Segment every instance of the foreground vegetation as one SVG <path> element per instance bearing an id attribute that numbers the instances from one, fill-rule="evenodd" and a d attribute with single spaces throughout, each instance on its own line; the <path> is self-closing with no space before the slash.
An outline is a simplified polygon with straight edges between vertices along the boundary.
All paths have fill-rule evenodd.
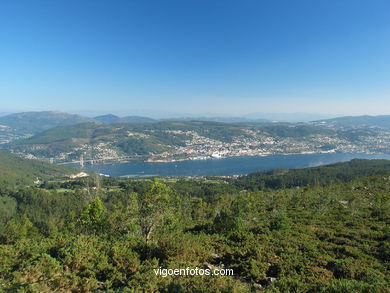
<path id="1" fill-rule="evenodd" d="M 213 178 L 201 179 L 122 179 L 93 177 L 74 180 L 48 180 L 38 185 L 16 187 L 11 184 L 2 184 L 0 188 L 0 290 L 8 292 L 132 292 L 136 289 L 159 292 L 382 292 L 389 290 L 390 229 L 389 224 L 390 173 L 385 161 L 360 161 L 312 169 L 255 174 L 234 180 Z M 164 268 L 188 268 L 233 269 L 234 276 L 157 276 L 153 269 Z M 372 173 L 357 172 L 354 163 L 372 168 Z M 267 185 L 268 179 L 274 183 L 277 175 L 278 185 Z M 303 175 L 314 180 L 300 182 Z M 295 182 L 292 186 L 283 182 Z"/>

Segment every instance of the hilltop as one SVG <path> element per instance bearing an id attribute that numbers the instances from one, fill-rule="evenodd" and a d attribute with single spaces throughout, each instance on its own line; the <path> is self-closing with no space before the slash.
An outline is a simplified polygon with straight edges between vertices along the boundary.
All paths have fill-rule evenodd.
<path id="1" fill-rule="evenodd" d="M 365 115 L 363 116 L 347 116 L 334 118 L 330 119 L 320 120 L 313 121 L 312 123 L 316 125 L 321 125 L 336 128 L 371 128 L 373 127 L 386 129 L 390 129 L 390 115 L 386 115 L 374 116 Z"/>
<path id="2" fill-rule="evenodd" d="M 121 117 L 111 114 L 106 114 L 108 115 L 103 115 L 94 117 L 94 120 L 106 124 L 130 123 L 151 123 L 159 121 L 148 117 L 138 116 L 129 116 Z"/>
<path id="3" fill-rule="evenodd" d="M 57 111 L 43 111 L 41 112 L 29 112 L 17 113 L 4 116 L 0 118 L 0 124 L 8 127 L 12 129 L 16 133 L 25 135 L 37 133 L 42 131 L 56 126 L 76 124 L 84 122 L 90 122 L 94 119 L 84 116 Z"/>

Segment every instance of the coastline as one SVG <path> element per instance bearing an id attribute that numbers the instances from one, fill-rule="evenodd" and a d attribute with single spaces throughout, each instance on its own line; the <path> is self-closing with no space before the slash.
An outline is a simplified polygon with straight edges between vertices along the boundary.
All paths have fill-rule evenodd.
<path id="1" fill-rule="evenodd" d="M 201 160 L 190 160 L 159 162 L 136 162 L 112 164 L 88 165 L 83 167 L 97 173 L 106 174 L 113 177 L 148 177 L 152 176 L 171 177 L 193 177 L 216 176 L 222 176 L 243 175 L 262 170 L 281 169 L 288 169 L 312 167 L 357 159 L 381 159 L 390 160 L 390 154 L 345 153 L 314 153 L 310 154 L 279 154 L 267 156 L 240 156 L 225 158 Z"/>
<path id="2" fill-rule="evenodd" d="M 316 152 L 307 152 L 285 153 L 269 153 L 265 154 L 245 155 L 236 155 L 215 157 L 211 156 L 201 156 L 191 157 L 180 159 L 154 159 L 150 158 L 145 160 L 139 159 L 119 159 L 95 160 L 94 163 L 85 162 L 86 165 L 106 165 L 134 163 L 172 163 L 176 162 L 197 161 L 202 161 L 217 160 L 233 158 L 246 157 L 269 157 L 277 155 L 287 156 L 294 155 L 303 155 L 326 154 L 338 154 L 375 155 L 386 155 L 389 153 L 369 152 L 349 152 L 327 151 Z M 63 165 L 78 165 L 80 161 L 73 161 L 69 162 L 61 162 L 56 164 Z"/>

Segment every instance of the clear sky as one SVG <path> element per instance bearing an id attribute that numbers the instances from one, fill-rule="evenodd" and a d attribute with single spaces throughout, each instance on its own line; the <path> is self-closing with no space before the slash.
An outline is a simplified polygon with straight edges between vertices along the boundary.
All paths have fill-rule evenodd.
<path id="1" fill-rule="evenodd" d="M 129 114 L 136 109 L 191 113 L 216 113 L 238 115 L 254 112 L 303 112 L 341 114 L 390 114 L 390 1 L 386 0 L 284 0 L 238 0 L 234 1 L 224 0 L 122 0 L 1 0 L 0 8 L 0 112 L 14 111 L 59 110 L 77 112 L 88 110 L 103 113 Z"/>

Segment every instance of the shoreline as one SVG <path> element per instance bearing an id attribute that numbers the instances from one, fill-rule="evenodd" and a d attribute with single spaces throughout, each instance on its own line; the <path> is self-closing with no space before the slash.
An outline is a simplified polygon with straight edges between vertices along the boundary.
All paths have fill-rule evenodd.
<path id="1" fill-rule="evenodd" d="M 97 165 L 101 166 L 102 165 L 117 165 L 131 163 L 172 163 L 179 162 L 204 161 L 219 160 L 235 158 L 263 157 L 280 156 L 303 155 L 326 154 L 346 154 L 355 155 L 353 154 L 360 155 L 390 155 L 390 153 L 358 152 L 331 152 L 325 151 L 327 152 L 311 152 L 289 153 L 276 153 L 263 155 L 257 154 L 259 155 L 242 155 L 221 157 L 215 158 L 217 157 L 204 157 L 200 158 L 196 157 L 195 158 L 175 159 L 161 160 L 163 159 L 150 160 L 152 159 L 142 160 L 108 160 L 97 163 L 92 164 L 87 162 L 85 165 L 92 166 Z M 55 163 L 61 165 L 79 165 L 78 160 L 73 162 L 67 162 Z"/>
<path id="2" fill-rule="evenodd" d="M 326 153 L 320 154 L 316 153 L 314 154 L 282 154 L 267 156 L 243 156 L 220 159 L 201 160 L 195 161 L 188 160 L 179 162 L 169 162 L 163 163 L 143 162 L 123 164 L 99 165 L 85 166 L 85 168 L 98 173 L 107 174 L 112 177 L 144 178 L 149 177 L 186 177 L 190 178 L 195 177 L 227 177 L 244 175 L 263 170 L 282 169 L 295 169 L 313 167 L 358 159 L 373 160 L 377 159 L 386 160 L 390 160 L 390 154 L 345 153 Z"/>

